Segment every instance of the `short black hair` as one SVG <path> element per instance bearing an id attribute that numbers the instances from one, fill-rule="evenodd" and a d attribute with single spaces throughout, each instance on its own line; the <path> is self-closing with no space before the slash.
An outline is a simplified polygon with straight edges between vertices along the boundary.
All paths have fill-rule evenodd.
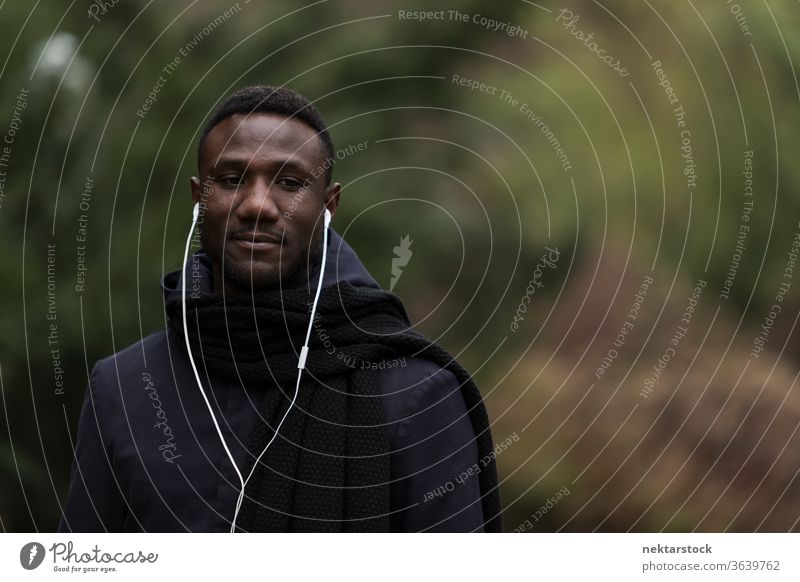
<path id="1" fill-rule="evenodd" d="M 208 134 L 215 126 L 228 117 L 238 114 L 246 115 L 254 113 L 274 113 L 296 118 L 315 130 L 322 141 L 326 157 L 325 187 L 329 186 L 332 180 L 334 157 L 334 145 L 325 122 L 317 109 L 306 97 L 286 87 L 275 87 L 267 85 L 255 85 L 242 88 L 230 95 L 216 107 L 204 128 L 199 141 L 197 154 L 199 167 L 203 148 Z"/>

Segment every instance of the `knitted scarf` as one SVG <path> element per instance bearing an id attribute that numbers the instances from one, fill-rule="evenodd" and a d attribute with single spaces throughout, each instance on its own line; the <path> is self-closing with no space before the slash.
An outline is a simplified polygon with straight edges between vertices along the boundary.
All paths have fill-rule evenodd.
<path id="1" fill-rule="evenodd" d="M 412 329 L 402 303 L 396 296 L 383 290 L 342 282 L 322 289 L 310 341 L 308 357 L 295 404 L 247 485 L 245 498 L 237 522 L 237 530 L 282 532 L 389 531 L 390 452 L 377 374 L 370 366 L 354 366 L 354 362 L 378 363 L 394 357 L 411 356 L 426 358 L 451 371 L 457 377 L 476 436 L 479 458 L 490 456 L 493 461 L 479 473 L 485 531 L 501 531 L 500 502 L 489 422 L 480 394 L 470 376 L 447 351 Z M 207 295 L 187 300 L 187 320 L 191 350 L 212 377 L 265 391 L 262 421 L 250 439 L 251 464 L 267 444 L 295 394 L 298 358 L 308 328 L 311 299 L 305 288 L 261 292 L 222 299 L 221 295 Z M 176 301 L 169 310 L 170 326 L 183 337 L 181 301 Z"/>

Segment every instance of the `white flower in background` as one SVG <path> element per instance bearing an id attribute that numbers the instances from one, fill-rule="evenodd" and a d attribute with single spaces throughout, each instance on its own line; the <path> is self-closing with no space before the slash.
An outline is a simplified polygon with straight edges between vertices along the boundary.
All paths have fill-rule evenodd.
<path id="1" fill-rule="evenodd" d="M 47 79 L 57 79 L 61 81 L 62 87 L 75 92 L 82 92 L 87 88 L 91 80 L 93 68 L 89 60 L 80 54 L 76 54 L 79 44 L 79 39 L 73 33 L 63 31 L 55 34 L 48 40 L 42 41 L 34 50 L 31 56 L 32 64 L 31 70 L 35 69 L 34 76 L 40 76 Z"/>

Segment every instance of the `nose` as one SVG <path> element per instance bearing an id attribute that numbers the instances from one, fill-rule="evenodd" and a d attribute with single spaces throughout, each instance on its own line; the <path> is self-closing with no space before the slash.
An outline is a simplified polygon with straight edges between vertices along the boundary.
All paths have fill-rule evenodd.
<path id="1" fill-rule="evenodd" d="M 266 222 L 270 223 L 275 222 L 279 218 L 280 212 L 270 192 L 271 182 L 263 178 L 255 178 L 240 185 L 237 191 L 237 204 L 235 210 L 235 214 L 240 221 L 247 223 Z"/>

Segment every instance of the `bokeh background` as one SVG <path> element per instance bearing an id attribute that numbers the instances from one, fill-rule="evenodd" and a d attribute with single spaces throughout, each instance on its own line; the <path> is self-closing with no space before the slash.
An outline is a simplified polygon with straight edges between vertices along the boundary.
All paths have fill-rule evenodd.
<path id="1" fill-rule="evenodd" d="M 731 1 L 667 0 L 532 2 L 526 0 L 426 2 L 159 0 L 5 2 L 0 0 L 0 233 L 3 269 L 0 295 L 0 527 L 5 531 L 52 531 L 57 524 L 68 481 L 79 408 L 93 363 L 165 325 L 159 277 L 179 267 L 191 207 L 187 180 L 194 174 L 197 135 L 209 111 L 233 89 L 256 82 L 290 86 L 316 101 L 342 154 L 334 173 L 345 189 L 333 226 L 352 244 L 377 280 L 389 288 L 394 247 L 409 235 L 412 255 L 395 287 L 421 331 L 445 346 L 472 372 L 485 397 L 496 441 L 514 437 L 498 457 L 507 531 L 797 531 L 800 518 L 800 420 L 798 315 L 800 311 L 800 193 L 798 77 L 800 4 L 792 0 Z M 418 20 L 409 12 L 441 10 L 435 19 Z"/>

